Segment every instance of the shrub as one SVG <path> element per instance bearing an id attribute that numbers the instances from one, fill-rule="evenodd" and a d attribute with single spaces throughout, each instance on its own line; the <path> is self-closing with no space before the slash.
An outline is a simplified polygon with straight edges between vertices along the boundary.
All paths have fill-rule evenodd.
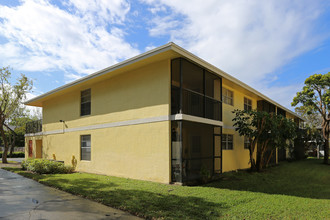
<path id="1" fill-rule="evenodd" d="M 24 158 L 25 157 L 25 153 L 23 152 L 13 152 L 11 159 L 12 158 Z"/>
<path id="2" fill-rule="evenodd" d="M 60 162 L 48 160 L 46 159 L 28 159 L 22 161 L 21 166 L 23 170 L 27 170 L 35 173 L 42 174 L 61 174 L 72 173 L 74 170 L 75 169 L 71 166 L 67 166 Z"/>
<path id="3" fill-rule="evenodd" d="M 25 157 L 25 153 L 23 152 L 13 152 L 12 156 L 10 157 L 9 157 L 9 153 L 8 152 L 7 158 L 23 158 Z M 0 159 L 2 157 L 2 153 L 0 153 Z"/>

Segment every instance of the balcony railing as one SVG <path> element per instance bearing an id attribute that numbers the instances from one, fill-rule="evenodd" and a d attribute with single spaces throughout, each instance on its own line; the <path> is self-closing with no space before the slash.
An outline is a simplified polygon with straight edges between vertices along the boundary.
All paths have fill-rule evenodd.
<path id="1" fill-rule="evenodd" d="M 42 131 L 42 120 L 37 120 L 30 122 L 26 123 L 26 134 L 33 133 L 37 133 Z"/>

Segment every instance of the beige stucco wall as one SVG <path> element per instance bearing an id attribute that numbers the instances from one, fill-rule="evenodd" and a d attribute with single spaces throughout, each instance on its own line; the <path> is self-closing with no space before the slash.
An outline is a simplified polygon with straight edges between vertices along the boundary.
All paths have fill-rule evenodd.
<path id="1" fill-rule="evenodd" d="M 244 97 L 248 98 L 252 100 L 252 108 L 255 109 L 257 108 L 257 98 L 251 94 L 247 95 L 242 89 L 236 88 L 231 85 L 226 84 L 226 81 L 223 82 L 223 87 L 230 90 L 234 92 L 234 106 L 223 103 L 223 124 L 224 122 L 223 130 L 223 134 L 234 134 L 233 146 L 233 150 L 223 150 L 222 154 L 223 161 L 222 166 L 223 164 L 223 172 L 225 172 L 240 169 L 245 169 L 250 167 L 249 160 L 249 150 L 244 148 L 244 137 L 239 136 L 238 132 L 236 132 L 233 126 L 233 122 L 232 120 L 235 115 L 231 112 L 237 109 L 244 110 Z"/>
<path id="2" fill-rule="evenodd" d="M 54 153 L 57 160 L 63 160 L 67 164 L 71 164 L 72 155 L 77 159 L 77 171 L 81 171 L 146 180 L 168 183 L 170 179 L 170 121 L 166 121 L 89 130 L 67 132 L 66 130 L 94 125 L 163 116 L 168 116 L 170 112 L 170 60 L 164 60 L 133 71 L 123 73 L 100 83 L 90 85 L 86 84 L 79 89 L 62 96 L 56 97 L 43 103 L 43 132 L 64 131 L 59 134 L 43 135 L 43 157 L 52 159 Z M 80 92 L 91 87 L 91 115 L 80 117 Z M 80 161 L 80 135 L 91 134 L 91 161 Z M 64 124 L 58 120 L 65 120 Z"/>

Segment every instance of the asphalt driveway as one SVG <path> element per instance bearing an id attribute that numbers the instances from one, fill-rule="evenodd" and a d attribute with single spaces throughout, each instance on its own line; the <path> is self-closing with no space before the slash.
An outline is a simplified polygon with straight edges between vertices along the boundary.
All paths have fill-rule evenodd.
<path id="1" fill-rule="evenodd" d="M 0 169 L 0 219 L 62 219 L 140 219 L 136 217 L 124 212 L 77 196 L 45 186 L 32 180 L 10 172 Z"/>

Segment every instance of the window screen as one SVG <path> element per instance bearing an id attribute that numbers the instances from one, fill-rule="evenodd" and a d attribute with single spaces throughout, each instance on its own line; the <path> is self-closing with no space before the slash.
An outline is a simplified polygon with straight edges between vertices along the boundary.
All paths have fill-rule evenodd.
<path id="1" fill-rule="evenodd" d="M 249 149 L 250 143 L 249 138 L 246 136 L 244 136 L 244 149 Z"/>
<path id="2" fill-rule="evenodd" d="M 91 89 L 86 89 L 88 90 L 81 91 L 81 116 L 88 115 L 92 114 L 91 113 Z"/>
<path id="3" fill-rule="evenodd" d="M 82 135 L 81 138 L 81 160 L 91 160 L 91 135 Z"/>
<path id="4" fill-rule="evenodd" d="M 233 92 L 225 88 L 222 88 L 222 99 L 224 103 L 231 105 L 233 105 Z"/>
<path id="5" fill-rule="evenodd" d="M 244 110 L 249 111 L 253 110 L 252 109 L 252 100 L 245 97 L 244 98 Z"/>
<path id="6" fill-rule="evenodd" d="M 222 149 L 227 150 L 232 150 L 233 148 L 233 135 L 229 134 L 222 134 Z"/>

